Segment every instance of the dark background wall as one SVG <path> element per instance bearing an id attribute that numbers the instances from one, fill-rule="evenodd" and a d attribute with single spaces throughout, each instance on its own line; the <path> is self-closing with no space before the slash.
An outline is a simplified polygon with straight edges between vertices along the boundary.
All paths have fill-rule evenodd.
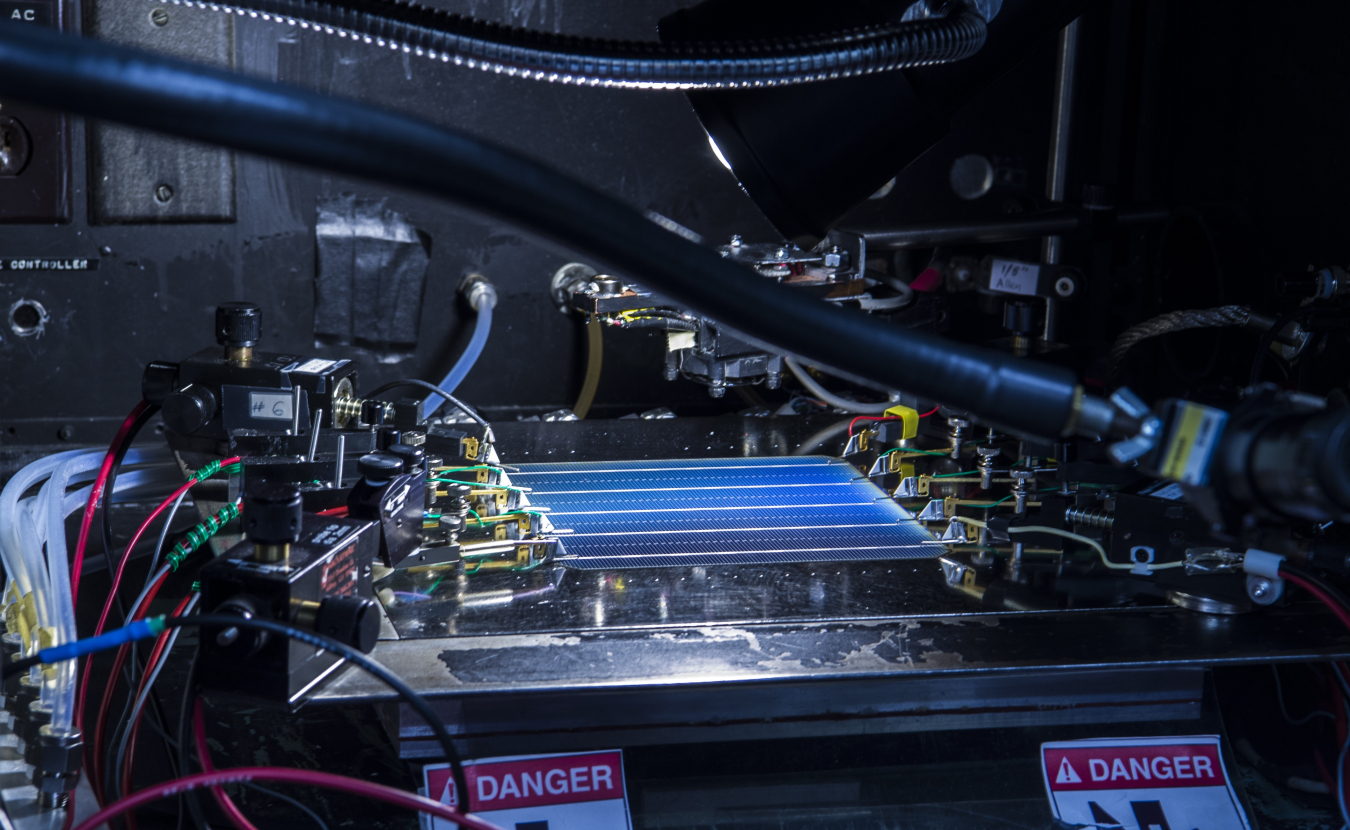
<path id="1" fill-rule="evenodd" d="M 462 274 L 481 270 L 495 282 L 502 297 L 486 354 L 460 391 L 499 419 L 572 405 L 585 367 L 583 327 L 554 308 L 546 289 L 556 267 L 578 258 L 462 209 L 376 186 L 244 156 L 234 159 L 234 220 L 177 224 L 91 224 L 89 126 L 72 118 L 69 224 L 0 224 L 0 257 L 98 257 L 99 271 L 55 273 L 0 273 L 0 312 L 22 299 L 38 300 L 51 316 L 40 336 L 19 337 L 0 323 L 0 443 L 102 442 L 138 396 L 140 371 L 149 359 L 176 359 L 211 344 L 211 310 L 221 300 L 250 299 L 265 306 L 266 349 L 359 359 L 363 388 L 404 376 L 440 379 L 468 338 L 473 318 L 453 291 Z M 1090 183 L 1111 185 L 1120 202 L 1199 207 L 1204 223 L 1197 245 L 1214 247 L 1215 273 L 1160 268 L 1158 231 L 1128 235 L 1118 247 L 1097 302 L 1066 322 L 1066 337 L 1099 354 L 1118 328 L 1163 309 L 1238 300 L 1278 306 L 1270 287 L 1275 272 L 1347 261 L 1344 136 L 1350 83 L 1341 35 L 1350 23 L 1350 6 L 1326 3 L 1294 18 L 1262 4 L 1115 0 L 1093 5 L 1084 23 L 1069 194 Z M 639 208 L 659 212 L 715 241 L 737 232 L 749 239 L 773 239 L 773 230 L 710 152 L 703 130 L 680 93 L 571 88 L 495 76 L 269 23 L 236 18 L 231 53 L 238 70 L 380 104 L 490 139 L 542 160 Z M 1042 207 L 1053 78 L 1054 39 L 1029 46 L 1029 58 L 956 116 L 951 134 L 903 174 L 890 197 L 861 205 L 851 222 L 869 224 L 976 216 Z M 418 343 L 407 357 L 316 343 L 314 333 L 315 221 L 317 201 L 349 193 L 386 201 L 431 240 Z M 435 5 L 532 28 L 602 37 L 652 39 L 657 19 L 686 3 L 674 0 L 444 0 Z M 615 416 L 670 403 L 688 414 L 739 409 L 741 401 L 713 404 L 700 386 L 660 381 L 661 340 L 640 332 L 610 332 L 597 414 Z M 1007 173 L 989 195 L 971 203 L 956 198 L 945 180 L 952 160 L 971 151 L 985 155 Z M 101 11 L 137 1 L 94 0 L 69 13 L 72 28 L 90 27 Z M 183 16 L 215 14 L 169 6 L 166 48 Z M 785 129 L 848 129 L 845 117 L 831 124 L 785 124 Z M 1085 261 L 1092 252 L 1074 242 L 1069 255 Z M 1034 257 L 1034 242 L 1007 248 Z M 1194 348 L 1218 349 L 1221 341 L 1202 340 Z M 122 167 L 113 172 L 147 190 Z"/>

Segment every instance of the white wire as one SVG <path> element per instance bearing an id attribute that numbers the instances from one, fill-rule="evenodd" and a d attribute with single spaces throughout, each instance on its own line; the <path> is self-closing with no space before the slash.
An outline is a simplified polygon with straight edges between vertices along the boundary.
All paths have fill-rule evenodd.
<path id="1" fill-rule="evenodd" d="M 874 415 L 882 414 L 888 409 L 899 404 L 893 401 L 877 404 L 865 404 L 854 401 L 849 401 L 834 395 L 826 390 L 805 372 L 793 357 L 784 357 L 784 363 L 803 386 L 807 388 L 815 397 L 834 407 L 853 414 Z"/>
<path id="2" fill-rule="evenodd" d="M 188 494 L 186 489 L 174 502 L 163 524 L 161 532 L 152 554 L 152 558 L 147 573 L 146 587 L 152 584 L 151 577 L 155 570 L 170 528 L 179 509 Z"/>
<path id="3" fill-rule="evenodd" d="M 148 580 L 146 584 L 140 593 L 129 607 L 128 611 L 128 615 L 134 614 L 153 586 L 159 579 L 161 575 L 166 574 L 170 569 L 170 565 L 166 564 L 160 567 L 159 571 L 153 573 L 152 578 Z"/>
<path id="4" fill-rule="evenodd" d="M 1135 567 L 1135 563 L 1117 563 L 1109 560 L 1104 549 L 1100 543 L 1086 536 L 1061 529 L 1043 526 L 1019 526 L 1007 528 L 1007 533 L 1025 533 L 1032 532 L 1045 533 L 1080 542 L 1093 548 L 1100 558 L 1105 567 L 1116 570 L 1127 570 Z M 1183 560 L 1169 563 L 1155 564 L 1149 563 L 1145 567 L 1154 570 L 1166 569 L 1184 566 Z"/>

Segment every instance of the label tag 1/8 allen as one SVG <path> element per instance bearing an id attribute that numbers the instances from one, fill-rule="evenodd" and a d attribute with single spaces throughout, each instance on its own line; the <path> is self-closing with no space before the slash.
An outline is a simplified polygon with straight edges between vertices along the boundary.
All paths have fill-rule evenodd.
<path id="1" fill-rule="evenodd" d="M 1211 830 L 1250 830 L 1247 818 L 1228 778 L 1218 736 L 1098 739 L 1041 744 L 1042 764 L 1050 805 L 1057 819 L 1071 825 L 1118 826 L 1127 830 L 1190 830 L 1199 826 Z"/>
<path id="2" fill-rule="evenodd" d="M 465 778 L 470 789 L 469 812 L 502 827 L 536 830 L 632 830 L 624 782 L 621 750 L 603 752 L 493 758 L 464 762 Z M 424 782 L 427 796 L 444 804 L 458 805 L 458 799 L 452 774 L 448 763 L 424 766 Z M 432 823 L 432 830 L 454 830 L 456 824 L 438 817 Z"/>

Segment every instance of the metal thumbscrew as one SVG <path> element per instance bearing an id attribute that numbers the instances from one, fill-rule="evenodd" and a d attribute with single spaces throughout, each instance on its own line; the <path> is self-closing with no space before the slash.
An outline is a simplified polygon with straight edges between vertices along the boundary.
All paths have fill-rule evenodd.
<path id="1" fill-rule="evenodd" d="M 153 9 L 150 13 L 150 20 L 152 24 L 158 27 L 163 27 L 167 25 L 169 21 L 169 15 L 166 9 L 160 7 Z"/>
<path id="2" fill-rule="evenodd" d="M 155 198 L 162 203 L 167 203 L 174 197 L 174 191 L 172 187 L 166 184 L 160 184 L 155 191 Z"/>

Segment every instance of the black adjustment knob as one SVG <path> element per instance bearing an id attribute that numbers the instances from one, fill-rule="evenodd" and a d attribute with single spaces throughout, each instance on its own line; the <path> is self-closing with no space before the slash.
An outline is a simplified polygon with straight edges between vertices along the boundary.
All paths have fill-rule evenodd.
<path id="1" fill-rule="evenodd" d="M 217 406 L 216 397 L 209 388 L 194 384 L 170 394 L 163 401 L 161 412 L 162 419 L 166 427 L 176 433 L 184 435 L 193 433 L 208 424 L 216 412 Z"/>
<path id="2" fill-rule="evenodd" d="M 261 338 L 262 331 L 261 322 L 261 307 L 255 303 L 241 302 L 232 302 L 219 305 L 216 310 L 215 324 L 216 340 L 222 345 L 229 347 L 251 347 L 257 344 Z"/>
<path id="3" fill-rule="evenodd" d="M 204 627 L 202 633 L 204 639 L 212 640 L 227 654 L 234 657 L 248 657 L 260 651 L 270 641 L 270 633 L 265 630 L 250 628 L 243 629 L 235 626 L 224 627 Z M 266 603 L 256 597 L 245 594 L 239 594 L 227 599 L 214 609 L 214 614 L 233 615 L 246 619 L 269 619 L 270 615 Z"/>
<path id="4" fill-rule="evenodd" d="M 402 432 L 397 426 L 383 426 L 378 429 L 375 438 L 376 446 L 378 450 L 387 450 L 389 447 L 402 442 Z"/>
<path id="5" fill-rule="evenodd" d="M 400 458 L 403 464 L 403 473 L 410 473 L 422 468 L 425 462 L 425 452 L 421 447 L 400 443 L 395 443 L 386 448 L 385 451 Z"/>
<path id="6" fill-rule="evenodd" d="M 372 651 L 376 643 L 380 627 L 380 618 L 376 605 L 372 600 L 349 596 L 325 598 L 321 603 L 316 615 L 315 626 L 317 633 L 329 637 L 366 653 Z"/>
<path id="7" fill-rule="evenodd" d="M 361 421 L 369 425 L 378 426 L 384 424 L 386 413 L 383 402 L 371 400 L 364 400 L 361 405 Z"/>
<path id="8" fill-rule="evenodd" d="M 177 363 L 155 361 L 148 364 L 143 372 L 142 383 L 143 400 L 152 404 L 163 404 L 167 397 L 174 392 L 177 386 L 179 367 Z"/>
<path id="9" fill-rule="evenodd" d="M 265 545 L 279 545 L 297 542 L 300 538 L 303 513 L 303 500 L 298 488 L 291 484 L 270 483 L 245 494 L 243 514 L 245 531 L 248 538 L 256 544 Z"/>
<path id="10" fill-rule="evenodd" d="M 376 452 L 364 455 L 359 458 L 357 464 L 359 473 L 371 484 L 378 484 L 389 480 L 403 473 L 403 461 L 400 457 L 384 452 Z"/>

